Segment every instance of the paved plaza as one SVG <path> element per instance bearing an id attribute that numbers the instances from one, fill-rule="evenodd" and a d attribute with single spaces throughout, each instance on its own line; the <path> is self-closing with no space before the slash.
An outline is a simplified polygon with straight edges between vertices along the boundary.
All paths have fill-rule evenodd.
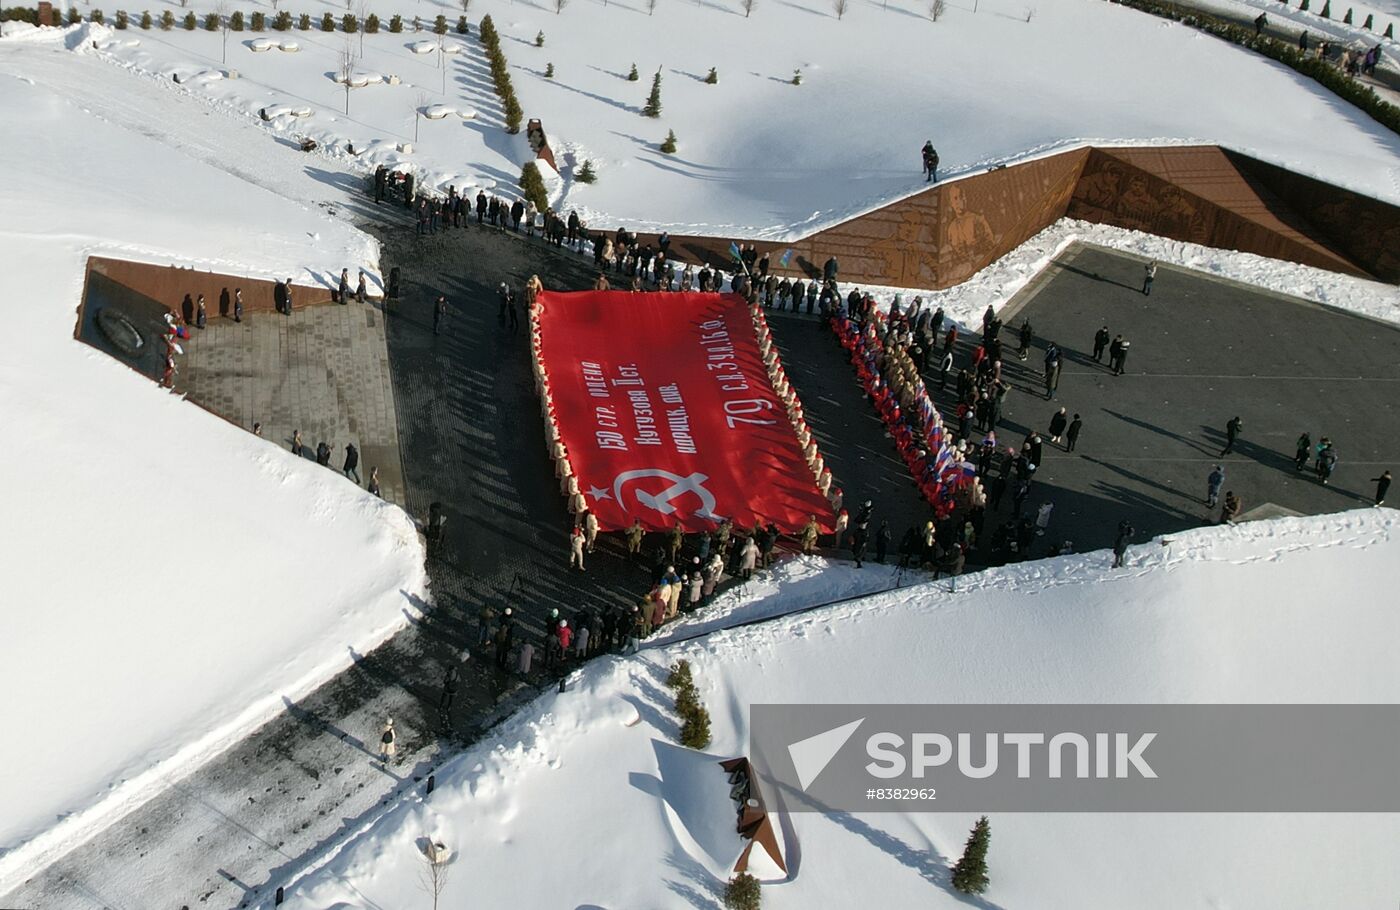
<path id="1" fill-rule="evenodd" d="M 1044 500 L 1054 503 L 1050 539 L 1070 538 L 1078 551 L 1110 546 L 1119 520 L 1127 517 L 1139 531 L 1138 539 L 1200 525 L 1219 517 L 1205 506 L 1206 478 L 1216 463 L 1226 468 L 1225 488 L 1241 495 L 1246 512 L 1266 503 L 1310 515 L 1371 504 L 1375 485 L 1368 480 L 1395 466 L 1400 440 L 1396 395 L 1400 390 L 1400 328 L 1290 297 L 1161 265 L 1149 298 L 1141 294 L 1143 259 L 1080 245 L 1066 252 L 1004 310 L 1003 344 L 1015 389 L 1009 397 L 998 441 L 1018 445 L 1032 428 L 1047 438 L 1046 454 L 1026 506 L 1033 512 Z M 1341 457 L 1329 486 L 1293 469 L 1294 442 L 1306 430 L 1315 442 L 1329 435 Z M 1094 332 L 1104 325 L 1131 342 L 1125 375 L 1116 377 L 1091 358 Z M 1048 444 L 1047 426 L 1059 405 L 1082 415 L 1085 426 L 1075 453 Z M 1042 374 L 1044 349 L 1053 340 L 1066 355 L 1055 401 L 1044 400 Z M 1027 317 L 1035 330 L 1034 349 L 1024 365 L 1015 359 L 1016 332 Z M 1243 432 L 1232 453 L 1222 457 L 1226 423 L 1236 415 L 1243 419 Z"/>
<path id="2" fill-rule="evenodd" d="M 314 459 L 315 446 L 323 440 L 333 448 L 332 466 L 338 470 L 344 462 L 345 444 L 354 443 L 361 454 L 359 473 L 367 483 L 371 468 L 378 467 L 383 498 L 402 503 L 405 497 L 399 453 L 398 426 L 390 379 L 383 312 L 375 301 L 298 308 L 289 316 L 263 312 L 245 315 L 240 323 L 229 317 L 211 317 L 205 330 L 192 329 L 175 387 L 197 403 L 247 429 L 260 421 L 264 438 L 273 444 L 289 448 L 295 430 L 300 429 L 308 458 Z"/>

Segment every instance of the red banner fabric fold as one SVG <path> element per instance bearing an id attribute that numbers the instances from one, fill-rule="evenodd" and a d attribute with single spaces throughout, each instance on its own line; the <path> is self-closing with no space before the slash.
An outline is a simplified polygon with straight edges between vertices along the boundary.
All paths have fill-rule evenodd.
<path id="1" fill-rule="evenodd" d="M 746 302 L 733 294 L 600 292 L 541 292 L 539 299 L 540 358 L 547 376 L 555 424 L 584 497 L 603 530 L 622 530 L 638 518 L 648 530 L 668 529 L 678 523 L 687 533 L 713 529 L 726 517 L 740 527 L 772 523 L 788 534 L 800 530 L 813 514 L 826 532 L 833 528 L 832 508 L 817 486 L 783 402 L 770 381 Z"/>

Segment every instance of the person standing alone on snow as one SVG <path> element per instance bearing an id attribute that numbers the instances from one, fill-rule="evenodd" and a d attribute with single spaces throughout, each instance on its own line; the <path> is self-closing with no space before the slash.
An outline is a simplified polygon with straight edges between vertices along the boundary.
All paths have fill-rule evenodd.
<path id="1" fill-rule="evenodd" d="M 1135 530 L 1126 519 L 1120 522 L 1116 539 L 1113 547 L 1114 557 L 1112 568 L 1118 568 L 1123 566 L 1127 549 Z"/>
<path id="2" fill-rule="evenodd" d="M 922 148 L 922 157 L 923 169 L 926 175 L 926 182 L 930 182 L 936 179 L 937 168 L 939 163 L 939 156 L 929 139 Z"/>
<path id="3" fill-rule="evenodd" d="M 1147 263 L 1144 269 L 1144 279 L 1142 289 L 1142 294 L 1149 297 L 1157 269 L 1157 262 L 1154 260 Z"/>

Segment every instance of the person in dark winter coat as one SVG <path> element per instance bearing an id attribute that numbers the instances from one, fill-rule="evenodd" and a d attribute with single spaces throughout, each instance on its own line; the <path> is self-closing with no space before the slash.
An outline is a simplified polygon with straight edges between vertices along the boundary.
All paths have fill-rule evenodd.
<path id="1" fill-rule="evenodd" d="M 346 445 L 343 472 L 347 478 L 353 479 L 358 486 L 361 482 L 358 472 L 359 456 L 357 448 L 352 443 Z"/>
<path id="2" fill-rule="evenodd" d="M 1018 355 L 1019 359 L 1023 361 L 1027 360 L 1029 351 L 1033 340 L 1033 330 L 1028 319 L 1024 319 L 1019 331 L 1019 342 Z"/>
<path id="3" fill-rule="evenodd" d="M 506 670 L 510 653 L 514 640 L 515 624 L 511 615 L 512 610 L 507 607 L 495 632 L 494 639 L 496 663 L 497 667 L 502 670 Z"/>
<path id="4" fill-rule="evenodd" d="M 316 460 L 319 465 L 329 467 L 332 452 L 331 448 L 324 440 L 318 444 L 316 451 Z"/>
<path id="5" fill-rule="evenodd" d="M 1294 462 L 1296 471 L 1300 472 L 1304 470 L 1311 455 L 1312 445 L 1309 433 L 1305 432 L 1298 438 Z"/>
<path id="6" fill-rule="evenodd" d="M 456 694 L 459 688 L 460 678 L 460 673 L 457 663 L 454 661 L 448 665 L 442 688 L 439 705 L 439 710 L 445 719 L 450 712 Z"/>
<path id="7" fill-rule="evenodd" d="M 1082 429 L 1082 421 L 1080 415 L 1076 413 L 1068 426 L 1066 436 L 1066 451 L 1071 452 L 1075 451 L 1080 433 Z"/>
<path id="8" fill-rule="evenodd" d="M 1371 481 L 1376 483 L 1376 488 L 1374 504 L 1379 507 L 1384 504 L 1392 478 L 1390 470 L 1385 470 L 1379 477 L 1371 478 Z"/>
<path id="9" fill-rule="evenodd" d="M 1116 539 L 1113 547 L 1114 557 L 1112 568 L 1118 568 L 1123 566 L 1127 549 L 1135 532 L 1131 524 L 1126 519 L 1120 522 Z"/>
<path id="10" fill-rule="evenodd" d="M 1049 433 L 1052 443 L 1058 444 L 1063 436 L 1068 422 L 1066 407 L 1061 407 L 1052 417 L 1049 423 Z"/>
<path id="11" fill-rule="evenodd" d="M 1227 422 L 1226 431 L 1226 442 L 1218 456 L 1223 456 L 1231 453 L 1240 433 L 1242 429 L 1242 420 L 1239 416 L 1235 416 Z"/>
<path id="12" fill-rule="evenodd" d="M 476 199 L 476 215 L 478 224 L 481 225 L 486 214 L 488 203 L 484 190 L 479 190 Z"/>
<path id="13" fill-rule="evenodd" d="M 1058 387 L 1061 365 L 1061 355 L 1057 346 L 1051 342 L 1047 350 L 1044 362 L 1044 374 L 1045 396 L 1047 400 L 1053 398 Z"/>
<path id="14" fill-rule="evenodd" d="M 1130 342 L 1124 340 L 1120 334 L 1115 339 L 1110 348 L 1110 362 L 1114 376 L 1122 375 L 1125 371 L 1126 358 Z"/>
<path id="15" fill-rule="evenodd" d="M 876 561 L 880 564 L 884 564 L 892 534 L 886 520 L 882 520 L 881 524 L 876 535 Z"/>
<path id="16" fill-rule="evenodd" d="M 365 303 L 367 295 L 367 284 L 365 274 L 363 270 L 359 270 L 358 276 L 358 280 L 355 294 L 357 302 L 361 304 Z"/>
<path id="17" fill-rule="evenodd" d="M 433 556 L 445 542 L 445 532 L 446 518 L 441 502 L 434 502 L 430 503 L 428 515 L 424 525 L 424 534 L 429 557 Z"/>
<path id="18" fill-rule="evenodd" d="M 439 295 L 433 306 L 433 334 L 438 335 L 447 313 L 447 300 L 445 295 Z"/>
<path id="19" fill-rule="evenodd" d="M 207 314 L 205 297 L 202 294 L 198 296 L 196 307 L 195 322 L 196 327 L 203 330 L 207 324 Z"/>
<path id="20" fill-rule="evenodd" d="M 851 534 L 851 548 L 853 557 L 857 568 L 863 568 L 862 562 L 867 542 L 867 536 L 868 532 L 865 526 L 859 525 L 854 528 Z"/>
<path id="21" fill-rule="evenodd" d="M 1027 455 L 1031 465 L 1038 467 L 1042 464 L 1043 452 L 1043 439 L 1037 432 L 1033 431 L 1025 438 L 1025 444 L 1030 447 Z"/>
<path id="22" fill-rule="evenodd" d="M 936 179 L 937 168 L 939 163 L 939 157 L 937 152 L 933 146 L 930 140 L 924 144 L 922 151 L 922 159 L 923 169 L 926 174 L 926 182 L 930 182 Z"/>
<path id="23" fill-rule="evenodd" d="M 1095 362 L 1101 362 L 1105 350 L 1108 346 L 1110 341 L 1110 335 L 1106 326 L 1103 326 L 1095 333 L 1093 347 L 1093 358 Z"/>
<path id="24" fill-rule="evenodd" d="M 338 303 L 344 305 L 348 303 L 349 291 L 349 285 L 348 268 L 343 268 L 339 280 L 336 298 Z"/>

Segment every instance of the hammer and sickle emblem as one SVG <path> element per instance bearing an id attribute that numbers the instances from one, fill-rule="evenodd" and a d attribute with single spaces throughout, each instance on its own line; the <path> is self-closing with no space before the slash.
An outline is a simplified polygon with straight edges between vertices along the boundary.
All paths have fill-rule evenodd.
<path id="1" fill-rule="evenodd" d="M 715 514 L 716 501 L 713 495 L 704 485 L 709 476 L 699 472 L 684 476 L 658 469 L 642 469 L 623 472 L 616 477 L 613 488 L 614 496 L 619 503 L 623 503 L 622 490 L 628 482 L 644 478 L 660 478 L 670 481 L 671 485 L 654 494 L 639 489 L 635 490 L 636 499 L 640 504 L 665 515 L 677 512 L 672 500 L 687 494 L 694 494 L 700 501 L 701 507 L 692 513 L 699 517 L 720 522 L 721 517 Z"/>

